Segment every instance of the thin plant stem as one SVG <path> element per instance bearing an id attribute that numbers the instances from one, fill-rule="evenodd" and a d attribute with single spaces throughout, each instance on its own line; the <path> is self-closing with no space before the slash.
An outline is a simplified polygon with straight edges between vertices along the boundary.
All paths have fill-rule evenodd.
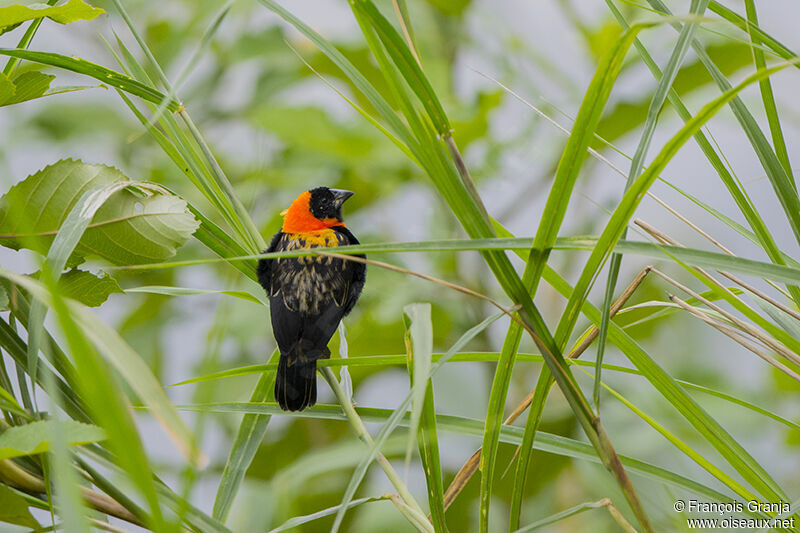
<path id="1" fill-rule="evenodd" d="M 361 418 L 357 413 L 347 395 L 340 385 L 331 368 L 323 366 L 320 370 L 326 380 L 333 391 L 344 413 L 354 430 L 357 437 L 371 447 L 374 446 L 374 440 L 366 428 Z M 414 498 L 400 476 L 394 469 L 389 460 L 379 451 L 376 456 L 381 467 L 405 504 L 415 511 L 425 516 L 424 512 L 419 504 Z M 434 531 L 431 526 L 430 532 Z"/>

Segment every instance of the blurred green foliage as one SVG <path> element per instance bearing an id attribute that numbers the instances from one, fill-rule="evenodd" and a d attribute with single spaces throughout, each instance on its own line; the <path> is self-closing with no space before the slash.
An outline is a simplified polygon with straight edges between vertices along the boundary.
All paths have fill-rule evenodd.
<path id="1" fill-rule="evenodd" d="M 355 113 L 315 75 L 321 76 L 370 112 L 373 107 L 328 58 L 253 2 L 237 2 L 179 93 L 265 238 L 279 229 L 281 212 L 300 191 L 320 184 L 358 192 L 347 205 L 346 219 L 362 242 L 453 238 L 464 236 L 454 217 L 424 183 L 423 173 L 379 132 Z M 419 57 L 452 121 L 455 136 L 482 191 L 513 182 L 503 199 L 516 206 L 506 218 L 529 214 L 539 187 L 548 183 L 553 172 L 543 171 L 540 181 L 528 171 L 533 157 L 541 168 L 555 169 L 564 142 L 531 115 L 517 131 L 502 131 L 503 113 L 519 113 L 508 94 L 490 83 L 470 91 L 460 88 L 461 61 L 488 40 L 511 44 L 502 50 L 525 51 L 524 38 L 504 34 L 472 35 L 468 24 L 471 9 L 481 14 L 492 8 L 467 1 L 430 0 L 410 3 Z M 119 286 L 168 285 L 260 291 L 241 276 L 232 279 L 230 265 L 219 264 L 182 270 L 116 271 L 105 282 L 104 298 L 81 299 L 81 279 L 94 274 L 73 271 L 62 278 L 66 294 L 96 306 L 108 300 L 117 329 L 164 383 L 232 367 L 263 363 L 274 348 L 266 308 L 257 310 L 248 302 L 225 303 L 224 340 L 213 354 L 206 334 L 223 320 L 215 313 L 222 297 L 169 297 L 153 294 L 118 295 Z M 14 128 L 5 134 L 0 159 L 5 171 L 25 167 L 30 173 L 65 157 L 82 157 L 93 162 L 118 165 L 130 178 L 164 185 L 213 218 L 207 200 L 187 184 L 184 173 L 171 162 L 111 90 L 94 88 L 0 109 Z M 274 420 L 247 474 L 245 490 L 231 522 L 262 519 L 263 523 L 247 522 L 248 530 L 266 530 L 293 516 L 308 514 L 337 504 L 363 449 L 344 423 L 309 419 Z M 409 302 L 431 301 L 435 349 L 444 348 L 487 315 L 488 305 L 416 279 L 373 268 L 358 306 L 347 322 L 350 357 L 404 353 L 402 307 Z M 220 2 L 173 0 L 167 3 L 125 2 L 163 69 L 174 79 L 197 47 Z M 528 508 L 543 516 L 615 490 L 607 478 L 587 487 L 585 470 L 566 458 L 536 451 L 525 496 Z M 395 254 L 393 262 L 487 293 L 498 293 L 474 252 L 459 254 Z M 505 84 L 536 94 L 545 76 L 565 95 L 574 94 L 576 83 L 557 58 L 527 57 L 538 71 L 533 75 L 518 67 L 512 54 L 485 52 Z M 653 90 L 612 100 L 596 132 L 609 142 L 620 140 L 643 124 Z M 564 17 L 574 25 L 584 58 L 594 62 L 611 46 L 621 31 L 610 15 L 587 22 L 570 2 L 560 2 Z M 382 502 L 350 510 L 343 525 L 346 531 L 397 531 L 409 528 Z M 48 74 L 20 68 L 15 78 L 0 75 L 0 106 L 18 104 L 23 88 L 31 98 L 45 95 L 54 79 Z M 391 91 L 362 38 L 333 38 L 341 53 L 391 102 Z M 726 76 L 752 63 L 749 45 L 711 35 L 706 51 Z M 406 373 L 366 366 L 350 369 L 357 393 L 362 385 L 377 399 L 381 389 L 396 393 L 407 385 Z M 93 32 L 100 31 L 110 42 L 117 25 L 104 20 L 68 34 L 92 61 L 120 70 Z M 207 402 L 246 401 L 254 383 L 252 376 L 198 385 L 193 394 Z M 478 481 L 474 478 L 447 513 L 450 531 L 473 531 L 477 520 Z M 572 437 L 579 431 L 561 396 L 554 392 L 541 430 Z M 683 98 L 713 83 L 697 59 L 687 60 L 673 86 Z M 675 347 L 675 375 L 715 384 L 715 372 L 693 362 L 695 355 L 681 345 Z M 203 438 L 227 449 L 239 419 L 229 415 L 206 415 L 214 418 Z M 458 383 L 462 397 L 436 403 L 454 409 L 492 381 L 487 364 L 463 375 L 483 383 Z M 478 441 L 450 450 L 440 435 L 446 487 Z M 628 332 L 644 344 L 661 342 L 674 321 L 635 324 Z M 571 519 L 562 531 L 613 529 L 613 521 L 591 513 Z M 528 393 L 537 371 L 527 365 L 514 375 L 510 397 L 513 405 Z M 772 390 L 797 391 L 797 383 L 774 371 L 772 381 L 753 394 L 768 398 Z M 497 351 L 499 329 L 479 335 L 468 348 L 475 351 Z M 226 457 L 223 450 L 198 477 L 215 487 Z M 647 281 L 630 303 L 663 299 L 663 286 Z M 208 258 L 208 250 L 193 241 L 178 251 L 178 259 Z M 514 484 L 510 475 L 496 481 L 494 497 L 507 503 Z M 393 460 L 402 457 L 406 436 L 400 430 L 384 451 Z M 502 472 L 513 459 L 515 448 L 504 443 L 499 449 L 498 470 Z M 302 532 L 328 531 L 333 517 L 303 525 Z M 598 214 L 588 214 L 572 227 L 594 228 Z M 655 400 L 650 407 L 669 421 L 677 416 Z M 337 19 L 355 36 L 355 22 L 337 11 Z M 158 473 L 180 474 L 175 464 L 160 464 Z M 10 32 L 1 45 L 12 47 L 20 32 Z M 800 446 L 796 433 L 787 432 L 786 446 Z M 380 2 L 386 16 L 395 21 L 390 2 Z M 633 312 L 619 320 L 625 326 L 641 317 Z M 575 271 L 569 259 L 559 258 L 566 274 Z M 5 172 L 4 186 L 24 178 Z M 642 68 L 638 62 L 628 61 L 625 70 Z M 382 484 L 371 479 L 366 495 Z M 57 39 L 43 30 L 37 39 Z M 633 448 L 620 438 L 621 452 Z M 559 314 L 545 305 L 548 319 Z M 15 497 L 0 491 L 0 502 Z M 479 418 L 486 412 L 458 413 Z M 110 12 L 109 2 L 96 2 Z M 330 349 L 337 353 L 338 335 Z"/>

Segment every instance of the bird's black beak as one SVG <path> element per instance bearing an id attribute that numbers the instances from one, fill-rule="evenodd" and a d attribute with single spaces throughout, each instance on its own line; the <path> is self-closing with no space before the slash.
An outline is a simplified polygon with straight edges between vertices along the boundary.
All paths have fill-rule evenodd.
<path id="1" fill-rule="evenodd" d="M 334 204 L 339 207 L 349 198 L 354 195 L 354 192 L 346 190 L 330 189 L 330 191 L 334 197 Z"/>

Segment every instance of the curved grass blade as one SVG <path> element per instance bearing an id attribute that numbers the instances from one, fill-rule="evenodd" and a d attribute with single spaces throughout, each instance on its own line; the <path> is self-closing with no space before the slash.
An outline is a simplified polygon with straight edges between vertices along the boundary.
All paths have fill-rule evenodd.
<path id="1" fill-rule="evenodd" d="M 212 517 L 224 523 L 227 518 L 239 487 L 266 433 L 267 427 L 271 417 L 268 415 L 246 414 L 242 420 L 224 468 L 213 506 Z M 272 396 L 276 368 L 263 371 L 251 395 L 250 402 L 267 402 Z M 270 361 L 274 360 L 279 353 L 276 348 L 270 357 Z"/>
<path id="2" fill-rule="evenodd" d="M 444 135 L 450 132 L 450 123 L 438 98 L 416 59 L 400 35 L 370 0 L 353 0 L 350 5 L 354 9 L 360 11 L 369 22 L 384 45 L 386 50 L 410 88 L 416 95 L 432 120 L 437 135 Z"/>
<path id="3" fill-rule="evenodd" d="M 112 329 L 101 321 L 85 307 L 73 301 L 66 301 L 67 308 L 80 328 L 82 334 L 95 345 L 111 364 L 117 369 L 140 399 L 149 407 L 178 447 L 194 465 L 202 465 L 206 460 L 194 444 L 194 439 L 190 432 L 150 370 L 135 351 Z M 32 279 L 0 268 L 0 276 L 8 279 L 24 288 L 37 299 L 48 305 L 52 304 L 52 297 L 39 283 Z"/>
<path id="4" fill-rule="evenodd" d="M 777 264 L 786 264 L 785 258 L 779 249 L 767 226 L 738 180 L 732 174 L 708 139 L 702 131 L 698 130 L 693 137 L 718 175 L 757 237 L 757 243 L 764 249 L 771 261 Z M 635 45 L 640 56 L 655 78 L 660 79 L 662 75 L 660 70 L 642 43 L 637 39 Z M 671 90 L 669 94 L 670 103 L 684 122 L 691 120 L 692 116 L 675 90 Z M 625 29 L 628 25 L 623 15 L 610 0 L 607 4 L 620 25 Z M 789 289 L 795 301 L 800 303 L 800 288 L 790 285 Z M 663 181 L 669 186 L 691 199 L 688 195 L 669 182 Z M 787 60 L 795 55 L 790 53 L 784 56 Z M 716 2 L 712 1 L 710 5 L 713 12 Z"/>
<path id="5" fill-rule="evenodd" d="M 340 506 L 337 505 L 312 514 L 301 516 L 297 516 L 289 519 L 279 526 L 269 531 L 268 533 L 278 533 L 284 531 L 293 530 L 302 525 L 333 514 L 339 510 Z M 348 510 L 366 503 L 381 501 L 385 500 L 385 497 L 380 497 L 376 498 L 364 498 L 352 501 L 348 505 Z"/>
<path id="6" fill-rule="evenodd" d="M 149 528 L 159 531 L 167 528 L 155 487 L 152 471 L 128 403 L 116 379 L 89 340 L 86 325 L 80 325 L 76 310 L 78 305 L 69 305 L 58 293 L 54 280 L 43 271 L 49 290 L 45 298 L 35 292 L 43 288 L 35 283 L 36 290 L 32 290 L 30 286 L 26 287 L 42 304 L 46 302 L 52 306 L 59 320 L 76 364 L 75 377 L 89 408 L 108 435 L 109 446 L 116 454 L 121 468 L 128 474 L 147 502 L 151 513 L 144 518 Z M 56 393 L 50 397 L 60 404 L 55 383 L 52 379 L 47 391 Z M 77 493 L 78 479 L 69 479 L 70 491 Z M 63 472 L 68 463 L 61 466 L 61 477 L 65 473 L 74 477 L 74 473 Z M 60 462 L 68 461 L 65 451 Z M 58 470 L 59 454 L 56 453 L 56 467 Z M 76 493 L 72 499 L 80 497 Z M 75 504 L 70 500 L 70 506 Z"/>
<path id="7" fill-rule="evenodd" d="M 798 56 L 787 47 L 765 32 L 753 21 L 749 21 L 729 8 L 721 4 L 717 0 L 712 0 L 709 5 L 709 10 L 713 12 L 734 25 L 746 33 L 757 36 L 760 41 L 771 49 L 775 54 L 784 59 L 790 59 Z"/>
<path id="8" fill-rule="evenodd" d="M 99 81 L 155 104 L 161 104 L 167 97 L 157 90 L 147 85 L 115 71 L 80 58 L 70 57 L 55 53 L 32 51 L 21 49 L 0 48 L 0 54 L 11 57 L 60 68 L 91 77 Z M 179 110 L 179 104 L 171 99 L 166 106 L 170 111 L 175 112 Z"/>
<path id="9" fill-rule="evenodd" d="M 61 275 L 68 259 L 77 245 L 89 224 L 102 205 L 116 192 L 133 184 L 135 182 L 125 181 L 110 184 L 102 187 L 92 189 L 86 192 L 70 211 L 58 231 L 49 249 L 41 270 L 42 278 L 56 283 Z M 27 328 L 28 332 L 28 373 L 32 382 L 37 374 L 37 368 L 42 339 L 44 332 L 44 322 L 47 312 L 47 308 L 41 300 L 35 299 L 31 305 Z M 34 399 L 35 404 L 35 387 L 33 387 Z"/>
<path id="10" fill-rule="evenodd" d="M 600 269 L 615 245 L 647 190 L 667 164 L 694 133 L 700 129 L 711 117 L 746 87 L 798 61 L 786 62 L 770 68 L 758 71 L 707 104 L 667 142 L 648 168 L 635 180 L 613 212 L 586 264 L 571 296 L 556 332 L 556 339 L 564 341 L 569 335 L 580 311 L 580 307 Z"/>
<path id="11" fill-rule="evenodd" d="M 670 442 L 670 443 L 704 469 L 746 501 L 757 500 L 754 494 L 715 465 L 694 450 L 691 446 L 684 442 L 618 392 L 604 383 L 600 384 L 618 400 L 659 433 Z"/>
<path id="12" fill-rule="evenodd" d="M 408 367 L 411 379 L 412 411 L 409 429 L 409 442 L 406 452 L 406 472 L 410 466 L 411 448 L 414 439 L 417 440 L 428 492 L 429 508 L 435 533 L 447 532 L 447 528 L 444 514 L 443 495 L 444 491 L 438 445 L 433 392 L 433 383 L 431 379 L 425 379 L 431 372 L 433 333 L 430 312 L 430 304 L 412 304 L 404 308 L 404 313 L 410 322 L 407 329 L 406 342 L 408 357 Z"/>
<path id="13" fill-rule="evenodd" d="M 624 189 L 629 188 L 635 178 L 641 171 L 654 134 L 658 118 L 678 73 L 691 41 L 697 28 L 697 24 L 691 23 L 686 23 L 681 30 L 678 40 L 673 50 L 650 103 L 642 134 L 633 157 Z M 596 367 L 595 385 L 593 393 L 593 402 L 598 413 L 600 409 L 600 389 L 602 364 L 606 342 L 610 308 L 612 304 L 622 258 L 620 254 L 614 253 L 611 258 L 608 272 L 602 311 L 602 317 L 597 344 L 596 358 L 598 363 Z M 690 8 L 690 14 L 696 16 L 702 16 L 707 6 L 709 0 L 692 0 Z M 619 238 L 624 239 L 627 233 L 627 227 Z"/>
<path id="14" fill-rule="evenodd" d="M 43 20 L 42 18 L 37 18 L 31 22 L 17 46 L 18 49 L 27 49 L 29 45 L 32 41 L 37 31 Z M 10 78 L 15 68 L 19 61 L 17 58 L 9 58 L 3 70 L 3 74 Z M 55 5 L 58 0 L 49 0 L 45 3 L 49 6 Z"/>
<path id="15" fill-rule="evenodd" d="M 772 89 L 771 82 L 768 78 L 758 82 L 770 130 L 776 156 L 784 168 L 786 175 L 796 187 L 783 133 L 781 127 L 774 95 Z M 749 29 L 753 26 L 757 26 L 758 20 L 755 3 L 751 0 L 745 0 L 748 33 L 752 44 L 752 52 L 757 70 L 766 67 L 764 53 L 760 46 L 763 42 L 759 35 Z"/>
<path id="16" fill-rule="evenodd" d="M 800 264 L 786 255 L 785 259 L 789 266 L 766 263 L 761 261 L 698 249 L 639 241 L 620 241 L 614 245 L 614 251 L 657 259 L 677 258 L 694 265 L 748 275 L 784 283 L 800 283 Z M 417 251 L 492 251 L 511 250 L 517 252 L 530 250 L 531 238 L 490 238 L 484 239 L 450 240 L 358 245 L 337 247 L 337 254 L 350 255 L 364 253 L 403 253 Z M 314 250 L 233 256 L 223 258 L 165 262 L 124 266 L 108 266 L 105 270 L 152 270 L 229 262 L 252 261 L 263 258 L 298 257 L 314 255 Z M 600 238 L 591 236 L 559 237 L 553 246 L 552 250 L 577 250 L 592 251 Z M 752 241 L 755 236 L 740 226 L 731 226 Z M 717 212 L 721 218 L 725 216 Z"/>
<path id="17" fill-rule="evenodd" d="M 404 413 L 411 403 L 413 391 L 410 391 L 404 400 L 392 413 L 375 438 L 373 445 L 354 471 L 342 500 L 342 506 L 337 514 L 337 519 L 334 523 L 333 530 L 337 529 L 341 523 L 347 504 L 351 501 L 357 489 L 364 477 L 369 466 L 378 454 L 383 444 L 400 422 Z M 463 334 L 448 351 L 430 371 L 430 377 L 466 344 L 495 321 L 505 314 L 499 313 L 486 319 Z"/>
<path id="18" fill-rule="evenodd" d="M 291 24 L 318 47 L 348 78 L 378 112 L 383 119 L 389 126 L 392 132 L 406 144 L 413 151 L 414 142 L 408 128 L 402 121 L 383 97 L 369 82 L 331 43 L 278 4 L 272 0 L 257 0 L 263 5 Z"/>
<path id="19" fill-rule="evenodd" d="M 622 35 L 600 61 L 585 95 L 566 146 L 559 161 L 556 172 L 527 261 L 522 280 L 527 292 L 534 295 L 551 250 L 565 216 L 570 198 L 589 147 L 614 84 L 623 64 L 623 60 L 635 37 L 646 26 L 642 25 L 629 30 Z M 509 327 L 503 346 L 503 354 L 499 360 L 492 387 L 486 418 L 486 428 L 483 440 L 481 459 L 480 526 L 483 533 L 488 533 L 489 512 L 498 442 L 498 438 L 515 356 L 522 336 L 522 328 L 513 322 Z M 511 516 L 511 528 L 518 526 L 519 520 Z M 521 499 L 522 487 L 517 487 L 515 498 Z M 550 377 L 550 371 L 543 367 L 541 376 Z M 563 344 L 556 339 L 554 344 L 559 350 L 563 349 Z M 638 503 L 630 502 L 641 521 L 637 507 Z M 642 526 L 648 529 L 646 517 Z"/>
<path id="20" fill-rule="evenodd" d="M 237 290 L 224 290 L 202 289 L 167 286 L 141 286 L 125 289 L 124 293 L 140 293 L 159 294 L 169 296 L 183 296 L 200 295 L 217 294 L 226 295 L 260 305 L 264 306 L 264 303 L 249 292 Z"/>
<path id="21" fill-rule="evenodd" d="M 188 411 L 203 411 L 223 413 L 247 413 L 333 420 L 346 420 L 339 406 L 319 404 L 302 412 L 286 413 L 276 404 L 230 402 L 220 403 L 189 405 L 179 405 L 178 409 Z M 620 459 L 628 470 L 642 476 L 707 498 L 711 501 L 730 502 L 735 496 L 717 490 L 701 483 L 677 474 L 673 471 L 621 454 Z M 590 444 L 541 431 L 537 433 L 533 449 L 599 464 L 601 460 Z M 447 415 L 436 415 L 437 426 L 440 430 L 468 436 L 481 436 L 483 432 L 483 421 L 469 418 Z M 394 412 L 386 409 L 363 407 L 356 407 L 357 414 L 366 422 L 387 422 Z M 502 426 L 500 437 L 501 442 L 519 446 L 522 442 L 522 428 L 511 426 Z M 742 512 L 757 518 L 767 518 L 767 515 L 746 508 Z M 409 422 L 409 412 L 400 417 L 400 425 L 407 426 Z"/>
<path id="22" fill-rule="evenodd" d="M 796 240 L 800 243 L 800 198 L 795 187 L 793 179 L 790 179 L 781 163 L 754 118 L 740 98 L 735 95 L 728 102 L 742 129 L 747 136 L 767 175 L 774 191 L 783 209 Z M 699 58 L 721 90 L 727 93 L 732 87 L 730 83 L 720 71 L 709 57 L 701 43 L 696 39 L 692 41 L 692 46 Z M 666 15 L 671 16 L 669 9 L 661 0 L 648 0 L 649 4 L 658 11 Z M 795 59 L 789 60 L 793 64 L 800 63 Z M 770 69 L 759 69 L 759 73 Z M 765 77 L 755 80 L 760 82 Z"/>
<path id="23" fill-rule="evenodd" d="M 636 533 L 636 531 L 624 518 L 616 509 L 609 498 L 604 498 L 598 501 L 582 503 L 550 516 L 540 519 L 533 523 L 518 529 L 513 533 L 525 533 L 533 531 L 588 510 L 603 508 L 608 509 L 612 516 L 623 529 L 627 533 Z"/>
<path id="24" fill-rule="evenodd" d="M 405 458 L 406 472 L 410 465 L 412 451 L 418 436 L 419 423 L 421 418 L 428 385 L 426 377 L 430 375 L 431 366 L 433 335 L 431 316 L 431 307 L 429 303 L 417 303 L 406 305 L 403 310 L 406 326 L 405 342 L 408 355 L 408 364 L 411 380 L 411 423 Z"/>
<path id="25" fill-rule="evenodd" d="M 728 432 L 679 386 L 677 382 L 652 359 L 622 328 L 611 321 L 609 331 L 609 339 L 637 368 L 642 374 L 721 455 L 753 486 L 769 501 L 770 494 L 775 494 L 778 499 L 783 492 L 765 470 Z M 545 272 L 545 278 L 551 286 L 567 298 L 573 290 L 554 270 L 548 268 Z M 600 322 L 600 312 L 588 302 L 584 300 L 582 307 L 583 314 L 597 326 Z"/>

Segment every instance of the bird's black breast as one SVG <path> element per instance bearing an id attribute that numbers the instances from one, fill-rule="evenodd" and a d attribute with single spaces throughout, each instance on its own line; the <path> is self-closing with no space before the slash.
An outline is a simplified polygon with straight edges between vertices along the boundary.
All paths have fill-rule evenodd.
<path id="1" fill-rule="evenodd" d="M 306 256 L 302 257 L 268 259 L 259 261 L 259 280 L 269 295 L 271 304 L 279 303 L 288 311 L 308 316 L 318 315 L 324 312 L 331 304 L 340 309 L 340 318 L 350 311 L 361 291 L 364 281 L 365 265 L 358 263 L 328 256 Z M 348 230 L 336 228 L 320 232 L 291 234 L 279 232 L 274 238 L 268 252 L 289 251 L 321 247 L 330 248 L 359 243 Z"/>

